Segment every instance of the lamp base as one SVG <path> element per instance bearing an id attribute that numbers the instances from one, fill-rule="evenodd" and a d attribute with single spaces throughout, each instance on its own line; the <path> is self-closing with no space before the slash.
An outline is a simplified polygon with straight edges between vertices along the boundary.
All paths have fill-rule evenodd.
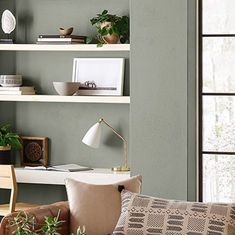
<path id="1" fill-rule="evenodd" d="M 125 172 L 130 171 L 130 168 L 125 166 L 120 166 L 116 167 L 112 167 L 112 171 L 117 172 Z"/>

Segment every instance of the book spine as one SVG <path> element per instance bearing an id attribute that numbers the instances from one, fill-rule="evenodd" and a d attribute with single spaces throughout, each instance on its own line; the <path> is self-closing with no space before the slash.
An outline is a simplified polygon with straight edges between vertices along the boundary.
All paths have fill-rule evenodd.
<path id="1" fill-rule="evenodd" d="M 0 87 L 0 91 L 22 91 L 27 92 L 25 91 L 30 92 L 28 91 L 33 92 L 35 91 L 34 88 L 35 87 Z"/>
<path id="2" fill-rule="evenodd" d="M 18 91 L 0 91 L 0 95 L 35 95 L 35 91 L 30 92 Z"/>
<path id="3" fill-rule="evenodd" d="M 1 41 L 0 44 L 13 44 L 13 41 Z"/>
<path id="4" fill-rule="evenodd" d="M 47 41 L 58 42 L 56 41 L 61 42 L 85 42 L 85 40 L 81 39 L 64 38 L 38 38 L 37 41 L 39 42 L 43 41 Z"/>
<path id="5" fill-rule="evenodd" d="M 37 44 L 46 45 L 63 45 L 78 44 L 86 44 L 83 42 L 62 42 L 56 41 L 58 42 L 50 41 L 38 41 Z"/>
<path id="6" fill-rule="evenodd" d="M 39 35 L 38 38 L 68 38 L 77 39 L 81 39 L 85 40 L 86 38 L 86 36 L 72 35 L 63 36 L 59 35 Z"/>

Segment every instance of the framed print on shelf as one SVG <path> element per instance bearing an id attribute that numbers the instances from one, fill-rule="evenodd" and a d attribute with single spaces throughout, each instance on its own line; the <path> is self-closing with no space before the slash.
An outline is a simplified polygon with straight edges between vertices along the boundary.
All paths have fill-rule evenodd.
<path id="1" fill-rule="evenodd" d="M 123 58 L 74 58 L 73 65 L 73 79 L 72 77 L 73 82 L 79 82 L 80 85 L 78 93 L 80 95 L 98 95 L 123 96 L 123 91 L 124 75 L 125 59 Z"/>
<path id="2" fill-rule="evenodd" d="M 46 137 L 29 137 L 23 136 L 22 138 L 21 136 L 22 142 L 22 147 L 23 145 L 21 152 L 21 166 L 48 166 L 48 138 Z"/>

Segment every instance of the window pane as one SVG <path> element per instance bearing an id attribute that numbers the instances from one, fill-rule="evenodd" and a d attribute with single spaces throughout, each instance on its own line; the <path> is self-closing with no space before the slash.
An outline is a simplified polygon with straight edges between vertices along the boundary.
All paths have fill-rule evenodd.
<path id="1" fill-rule="evenodd" d="M 235 97 L 231 96 L 204 96 L 203 99 L 203 151 L 224 151 L 231 152 L 235 151 Z"/>
<path id="2" fill-rule="evenodd" d="M 235 156 L 227 155 L 203 155 L 203 202 L 235 202 Z"/>
<path id="3" fill-rule="evenodd" d="M 206 34 L 223 34 L 234 33 L 235 31 L 235 1 L 233 0 L 203 0 L 203 33 Z"/>
<path id="4" fill-rule="evenodd" d="M 234 63 L 235 59 L 235 38 L 223 37 L 204 37 L 203 40 L 203 92 L 235 92 L 235 67 Z"/>

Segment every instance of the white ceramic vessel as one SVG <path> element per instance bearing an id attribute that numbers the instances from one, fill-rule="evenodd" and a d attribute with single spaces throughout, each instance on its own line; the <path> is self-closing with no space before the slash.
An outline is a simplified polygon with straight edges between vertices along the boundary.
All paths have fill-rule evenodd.
<path id="1" fill-rule="evenodd" d="M 4 87 L 18 87 L 22 85 L 22 75 L 0 75 L 0 85 Z"/>
<path id="2" fill-rule="evenodd" d="M 79 83 L 77 82 L 53 82 L 53 84 L 54 88 L 59 95 L 64 96 L 71 96 L 77 92 L 79 88 Z"/>

